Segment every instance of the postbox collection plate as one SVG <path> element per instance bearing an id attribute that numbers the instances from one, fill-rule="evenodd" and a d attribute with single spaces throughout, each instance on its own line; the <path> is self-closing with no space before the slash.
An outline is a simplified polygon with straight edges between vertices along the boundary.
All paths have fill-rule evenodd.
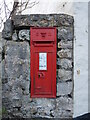
<path id="1" fill-rule="evenodd" d="M 56 96 L 56 28 L 54 27 L 46 27 L 48 28 L 42 27 L 43 28 L 39 27 L 31 27 L 30 30 L 31 34 L 30 39 L 30 50 L 31 54 L 30 61 L 30 68 L 31 84 L 31 97 L 34 98 L 55 98 Z"/>
<path id="2" fill-rule="evenodd" d="M 47 70 L 47 53 L 39 53 L 39 70 Z"/>

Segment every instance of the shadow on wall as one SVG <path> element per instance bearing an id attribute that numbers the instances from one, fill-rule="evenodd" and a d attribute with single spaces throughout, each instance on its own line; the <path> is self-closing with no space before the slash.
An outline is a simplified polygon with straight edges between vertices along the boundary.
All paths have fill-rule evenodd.
<path id="1" fill-rule="evenodd" d="M 90 113 L 86 113 L 88 114 L 85 114 L 81 116 L 74 118 L 74 120 L 90 120 Z"/>
<path id="2" fill-rule="evenodd" d="M 86 113 L 88 114 L 85 114 L 81 116 L 74 118 L 74 120 L 89 120 L 90 116 L 90 113 Z M 49 119 L 47 118 L 31 118 L 30 120 L 50 120 L 50 117 Z M 55 118 L 51 118 L 51 120 L 70 120 L 72 119 L 68 119 L 62 118 L 64 119 Z M 30 119 L 28 118 L 23 118 L 19 119 L 19 120 L 28 120 Z M 19 118 L 12 118 L 10 119 L 8 120 L 18 120 L 18 119 Z M 5 119 L 5 118 L 1 120 L 7 120 L 7 118 Z"/>

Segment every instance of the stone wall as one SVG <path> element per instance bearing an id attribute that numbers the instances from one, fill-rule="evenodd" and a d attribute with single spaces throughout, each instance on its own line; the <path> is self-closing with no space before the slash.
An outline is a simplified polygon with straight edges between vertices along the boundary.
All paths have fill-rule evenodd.
<path id="1" fill-rule="evenodd" d="M 72 16 L 64 14 L 58 14 L 44 15 L 40 14 L 42 15 L 18 15 L 12 20 L 8 19 L 5 24 L 2 33 L 3 40 L 2 38 L 3 43 L 2 48 L 2 57 L 1 61 L 2 65 L 2 95 L 3 107 L 4 111 L 3 113 L 3 117 L 10 118 L 62 118 L 72 118 L 73 114 L 73 48 L 74 28 L 74 21 Z M 30 28 L 31 26 L 46 27 L 53 26 L 57 28 L 57 78 L 56 76 L 57 82 L 57 94 L 56 99 L 38 98 L 30 98 Z"/>
<path id="2" fill-rule="evenodd" d="M 1 63 L 2 59 L 2 46 L 1 33 L 0 34 L 0 120 L 2 117 L 2 82 L 1 77 L 2 71 L 2 67 Z"/>

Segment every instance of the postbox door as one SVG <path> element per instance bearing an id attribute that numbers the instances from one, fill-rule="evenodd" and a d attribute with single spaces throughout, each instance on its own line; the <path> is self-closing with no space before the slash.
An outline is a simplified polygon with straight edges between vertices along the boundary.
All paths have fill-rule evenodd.
<path id="1" fill-rule="evenodd" d="M 34 76 L 35 74 L 34 78 L 35 76 L 34 83 L 34 94 L 39 95 L 45 94 L 43 95 L 47 94 L 45 95 L 51 95 L 52 93 L 52 73 L 51 75 L 53 67 L 52 65 L 53 65 L 52 61 L 53 63 L 52 59 L 53 53 L 51 52 L 35 52 L 34 56 L 35 55 L 34 59 L 35 57 L 35 62 L 34 66 L 35 64 L 34 70 L 35 68 L 34 73 L 35 71 Z"/>
<path id="2" fill-rule="evenodd" d="M 41 28 L 35 27 L 37 28 L 32 27 L 30 30 L 31 32 L 31 36 L 30 34 L 31 38 L 30 40 L 31 54 L 30 62 L 31 68 L 30 74 L 31 76 L 31 97 L 34 98 L 38 98 L 36 97 L 43 98 L 55 98 L 56 96 L 56 28 L 52 27 L 46 28 Z"/>

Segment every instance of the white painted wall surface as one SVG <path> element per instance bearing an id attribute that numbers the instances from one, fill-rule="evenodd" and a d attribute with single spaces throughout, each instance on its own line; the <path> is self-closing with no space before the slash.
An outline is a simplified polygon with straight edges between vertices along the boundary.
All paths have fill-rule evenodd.
<path id="1" fill-rule="evenodd" d="M 74 21 L 75 19 L 74 27 L 75 33 L 74 31 L 75 36 L 74 47 L 74 67 L 75 65 L 74 70 L 74 117 L 84 114 L 88 112 L 88 3 L 83 2 L 81 3 L 74 3 Z M 80 75 L 79 73 L 80 71 Z"/>
<path id="2" fill-rule="evenodd" d="M 37 1 L 35 2 L 39 4 L 34 5 L 32 8 L 28 9 L 26 9 L 26 10 L 21 13 L 23 14 L 44 14 L 55 13 L 59 14 L 57 13 L 64 13 L 72 15 L 73 14 L 73 10 L 72 1 L 74 0 L 63 0 L 63 3 L 62 0 L 30 0 L 29 4 L 30 3 L 34 2 L 32 1 Z M 65 5 L 65 7 L 62 6 Z M 22 0 L 24 1 L 26 0 Z"/>

